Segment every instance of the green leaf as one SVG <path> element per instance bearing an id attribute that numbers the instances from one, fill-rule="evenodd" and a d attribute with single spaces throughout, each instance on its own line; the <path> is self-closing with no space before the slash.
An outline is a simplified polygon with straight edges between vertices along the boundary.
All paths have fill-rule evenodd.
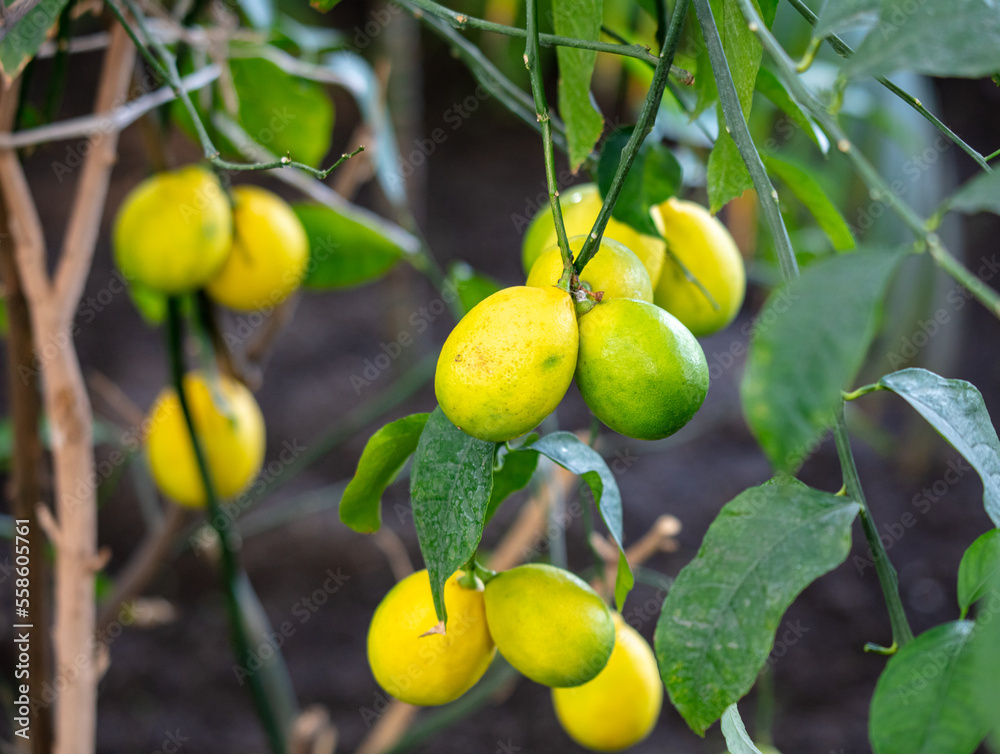
<path id="1" fill-rule="evenodd" d="M 1000 707 L 1000 675 L 997 671 L 1000 666 L 1000 570 L 994 570 L 991 586 L 976 610 L 976 627 L 972 643 L 972 652 L 976 669 L 972 682 L 972 695 L 978 702 L 978 718 L 981 724 L 992 731 L 994 739 L 1000 734 L 1000 721 L 997 716 L 997 711 Z"/>
<path id="2" fill-rule="evenodd" d="M 823 154 L 827 154 L 829 147 L 829 141 L 810 115 L 807 114 L 790 94 L 774 73 L 765 68 L 761 68 L 758 72 L 755 90 L 765 97 L 786 114 L 820 149 Z"/>
<path id="3" fill-rule="evenodd" d="M 322 65 L 338 76 L 338 83 L 351 93 L 358 105 L 366 125 L 372 130 L 374 145 L 370 158 L 374 161 L 375 174 L 380 186 L 388 199 L 396 207 L 407 206 L 405 179 L 407 175 L 404 171 L 392 122 L 385 104 L 385 93 L 370 63 L 358 54 L 348 51 L 340 51 L 323 57 Z"/>
<path id="4" fill-rule="evenodd" d="M 300 23 L 286 13 L 280 13 L 277 20 L 277 31 L 296 46 L 301 56 L 312 60 L 322 52 L 347 45 L 347 37 L 336 29 Z"/>
<path id="5" fill-rule="evenodd" d="M 852 77 L 884 75 L 900 69 L 910 70 L 933 76 L 977 78 L 992 75 L 1000 70 L 1000 17 L 995 0 L 883 0 L 879 23 L 871 30 L 844 69 L 844 74 Z"/>
<path id="6" fill-rule="evenodd" d="M 329 151 L 334 119 L 333 103 L 320 85 L 288 74 L 272 62 L 261 58 L 235 58 L 230 60 L 230 68 L 239 105 L 237 116 L 238 122 L 251 138 L 279 156 L 290 155 L 293 160 L 317 167 Z"/>
<path id="7" fill-rule="evenodd" d="M 531 449 L 517 449 L 505 452 L 501 445 L 501 450 L 498 454 L 498 462 L 502 464 L 499 468 L 494 470 L 492 491 L 485 518 L 487 522 L 492 518 L 498 508 L 509 496 L 525 487 L 530 481 L 537 467 L 539 456 L 538 452 Z"/>
<path id="8" fill-rule="evenodd" d="M 817 21 L 813 28 L 813 38 L 820 39 L 850 29 L 873 24 L 878 20 L 882 0 L 826 0 L 818 15 Z"/>
<path id="9" fill-rule="evenodd" d="M 877 384 L 898 394 L 914 408 L 968 461 L 981 477 L 984 488 L 984 508 L 996 526 L 1000 528 L 1000 440 L 992 423 L 981 394 L 975 386 L 963 380 L 946 379 L 926 370 L 913 368 L 895 372 L 882 378 Z"/>
<path id="10" fill-rule="evenodd" d="M 558 89 L 558 103 L 559 113 L 565 123 L 570 165 L 571 170 L 576 171 L 589 156 L 602 133 L 604 121 L 591 93 L 591 81 L 596 61 L 596 52 L 568 47 L 557 47 L 557 57 L 559 70 Z M 602 0 L 553 0 L 552 5 L 554 30 L 557 35 L 593 41 L 599 40 L 602 15 Z"/>
<path id="11" fill-rule="evenodd" d="M 452 287 L 457 293 L 464 312 L 468 312 L 480 302 L 500 289 L 500 285 L 493 279 L 481 273 L 477 272 L 465 262 L 459 261 L 452 263 L 449 268 L 445 284 Z"/>
<path id="12" fill-rule="evenodd" d="M 766 154 L 761 154 L 763 161 L 768 170 L 782 180 L 814 217 L 821 228 L 830 239 L 836 251 L 845 251 L 855 248 L 856 244 L 846 221 L 815 179 L 809 173 L 795 165 Z"/>
<path id="13" fill-rule="evenodd" d="M 732 200 L 739 197 L 747 190 L 754 188 L 753 181 L 733 139 L 726 131 L 721 106 L 718 111 L 719 135 L 709 156 L 707 167 L 707 189 L 711 213 L 716 213 Z"/>
<path id="14" fill-rule="evenodd" d="M 394 240 L 385 236 L 372 224 L 365 224 L 362 218 L 350 218 L 322 205 L 298 204 L 293 209 L 305 228 L 310 243 L 310 260 L 303 286 L 314 289 L 336 289 L 347 288 L 371 282 L 385 274 L 406 253 Z"/>
<path id="15" fill-rule="evenodd" d="M 340 521 L 360 533 L 369 533 L 379 530 L 381 523 L 380 503 L 382 495 L 411 455 L 415 452 L 421 434 L 430 414 L 422 413 L 408 416 L 387 424 L 372 435 L 362 453 L 354 476 L 345 488 L 339 508 Z"/>
<path id="16" fill-rule="evenodd" d="M 761 754 L 760 750 L 756 747 L 747 732 L 736 704 L 735 703 L 727 707 L 721 718 L 721 729 L 726 742 L 729 754 Z"/>
<path id="17" fill-rule="evenodd" d="M 328 12 L 338 5 L 341 0 L 310 0 L 310 6 L 315 9 L 323 13 Z"/>
<path id="18" fill-rule="evenodd" d="M 972 754 L 988 731 L 977 717 L 977 701 L 973 694 L 971 682 L 976 673 L 975 654 L 972 650 L 973 622 L 955 621 L 930 629 L 902 647 L 888 662 L 876 686 L 870 708 L 869 735 L 875 754 Z"/>
<path id="19" fill-rule="evenodd" d="M 438 406 L 430 416 L 418 443 L 411 471 L 411 502 L 419 544 L 429 573 L 435 609 L 440 620 L 447 621 L 443 590 L 446 580 L 474 555 L 481 539 L 487 507 L 491 496 L 495 443 L 479 440 L 464 433 L 450 422 Z"/>
<path id="20" fill-rule="evenodd" d="M 748 424 L 775 469 L 792 472 L 800 467 L 826 429 L 832 424 L 841 401 L 841 391 L 853 382 L 874 335 L 886 286 L 902 256 L 902 250 L 882 251 L 868 250 L 821 259 L 807 267 L 799 278 L 773 291 L 758 319 L 741 387 L 742 401 Z"/>
<path id="21" fill-rule="evenodd" d="M 612 213 L 613 217 L 648 235 L 660 236 L 650 215 L 650 208 L 665 201 L 676 194 L 681 185 L 682 177 L 682 167 L 670 149 L 655 141 L 647 139 L 639 149 Z M 621 159 L 621 155 L 635 128 L 631 126 L 614 131 L 606 140 L 601 154 L 597 172 L 597 182 L 602 197 L 607 195 Z"/>
<path id="22" fill-rule="evenodd" d="M 752 687 L 773 646 L 775 633 L 787 608 L 808 584 L 846 560 L 851 544 L 851 524 L 861 507 L 853 500 L 812 489 L 794 481 L 777 481 L 747 490 L 725 505 L 708 530 L 696 558 L 679 573 L 664 603 L 655 633 L 655 646 L 661 675 L 674 705 L 696 733 L 701 734 Z"/>
<path id="23" fill-rule="evenodd" d="M 959 566 L 958 577 L 958 600 L 962 619 L 966 616 L 968 609 L 976 602 L 986 596 L 991 586 L 991 581 L 995 574 L 1000 573 L 1000 529 L 993 529 L 980 536 L 965 552 Z"/>
<path id="24" fill-rule="evenodd" d="M 0 41 L 0 65 L 5 81 L 9 83 L 20 74 L 29 61 L 33 58 L 46 38 L 50 29 L 56 24 L 68 0 L 42 0 L 32 8 L 30 0 L 21 0 L 21 2 L 7 6 L 4 33 Z M 20 8 L 31 7 L 24 15 L 18 18 Z"/>
<path id="25" fill-rule="evenodd" d="M 622 520 L 622 503 L 619 489 L 611 471 L 602 456 L 570 432 L 555 432 L 530 445 L 530 449 L 539 452 L 569 471 L 581 477 L 590 489 L 602 518 L 619 550 L 619 559 L 615 589 L 616 608 L 620 611 L 634 583 L 634 578 L 624 554 Z"/>
<path id="26" fill-rule="evenodd" d="M 980 212 L 991 212 L 995 214 L 1000 214 L 1000 171 L 994 171 L 990 173 L 983 173 L 964 184 L 951 198 L 944 203 L 945 208 L 961 212 L 965 214 L 974 214 Z"/>

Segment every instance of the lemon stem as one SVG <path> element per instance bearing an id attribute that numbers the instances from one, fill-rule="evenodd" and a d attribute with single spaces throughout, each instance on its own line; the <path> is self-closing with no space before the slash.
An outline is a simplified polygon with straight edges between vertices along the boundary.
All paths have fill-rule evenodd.
<path id="1" fill-rule="evenodd" d="M 167 299 L 167 339 L 171 378 L 191 441 L 199 473 L 205 492 L 209 521 L 218 536 L 221 554 L 220 558 L 222 589 L 224 595 L 230 628 L 230 637 L 234 653 L 240 664 L 247 665 L 252 658 L 249 640 L 241 613 L 237 594 L 240 572 L 235 545 L 228 533 L 227 518 L 223 514 L 209 471 L 204 450 L 194 424 L 189 402 L 184 386 L 183 331 L 183 320 L 180 297 L 172 296 Z M 277 705 L 270 699 L 259 675 L 252 671 L 247 678 L 254 704 L 270 742 L 272 751 L 277 754 L 286 752 L 285 738 L 275 712 Z"/>
<path id="2" fill-rule="evenodd" d="M 642 145 L 652 129 L 669 76 L 687 12 L 689 0 L 678 0 L 670 20 L 663 46 L 654 71 L 653 80 L 631 137 L 622 152 L 620 161 L 598 217 L 575 262 L 575 270 L 578 275 L 599 249 L 600 241 L 629 172 Z"/>
<path id="3" fill-rule="evenodd" d="M 526 0 L 526 45 L 524 61 L 530 75 L 531 87 L 537 119 L 540 126 L 543 143 L 543 152 L 549 200 L 564 270 L 557 285 L 564 290 L 570 291 L 571 278 L 574 273 L 573 260 L 562 215 L 555 166 L 551 120 L 542 77 L 539 59 L 539 34 L 537 26 L 537 0 Z"/>

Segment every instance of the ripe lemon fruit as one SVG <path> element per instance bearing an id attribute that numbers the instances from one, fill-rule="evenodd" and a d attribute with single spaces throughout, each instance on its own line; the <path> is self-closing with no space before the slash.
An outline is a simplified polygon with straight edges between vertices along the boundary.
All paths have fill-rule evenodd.
<path id="1" fill-rule="evenodd" d="M 568 293 L 554 286 L 543 288 L 516 286 L 501 290 L 486 298 L 467 313 L 451 332 L 440 353 L 435 376 L 435 393 L 443 412 L 458 428 L 479 439 L 500 442 L 516 438 L 537 426 L 560 402 L 572 380 L 578 350 L 578 333 L 573 302 Z"/>
<path id="2" fill-rule="evenodd" d="M 560 203 L 567 237 L 590 234 L 602 206 L 603 202 L 596 184 L 589 183 L 575 186 L 560 194 Z M 664 261 L 664 245 L 662 240 L 639 233 L 630 226 L 611 217 L 602 237 L 618 241 L 635 253 L 646 268 L 653 286 L 657 284 Z M 544 251 L 558 243 L 550 205 L 546 204 L 535 216 L 525 234 L 522 245 L 522 260 L 525 274 L 529 274 L 534 264 Z"/>
<path id="3" fill-rule="evenodd" d="M 221 374 L 213 387 L 201 372 L 191 372 L 184 376 L 184 388 L 200 445 L 204 453 L 215 493 L 222 499 L 234 497 L 249 485 L 261 468 L 265 449 L 265 429 L 262 414 L 252 394 L 243 384 Z M 191 441 L 177 394 L 172 388 L 165 388 L 157 398 L 148 418 L 147 456 L 154 481 L 163 493 L 181 505 L 196 508 L 206 506 L 206 495 Z"/>
<path id="4" fill-rule="evenodd" d="M 488 582 L 485 588 L 486 618 L 498 650 L 509 663 L 527 677 L 539 683 L 553 687 L 578 686 L 594 678 L 606 666 L 614 645 L 615 630 L 610 611 L 602 599 L 590 586 L 570 572 L 546 564 L 527 564 L 502 572 Z"/>
<path id="5" fill-rule="evenodd" d="M 575 379 L 586 404 L 599 419 L 612 429 L 626 436 L 646 440 L 660 439 L 675 433 L 693 417 L 704 401 L 709 383 L 708 365 L 703 350 L 694 337 L 675 317 L 655 305 L 627 299 L 615 299 L 597 305 L 579 319 L 580 345 Z"/>
<path id="6" fill-rule="evenodd" d="M 573 688 L 554 688 L 551 693 L 557 717 L 565 731 L 580 745 L 596 751 L 618 751 L 634 745 L 645 739 L 656 725 L 662 706 L 663 690 L 654 653 L 643 637 L 617 613 L 613 615 L 616 631 L 614 648 L 605 668 L 591 681 Z"/>
<path id="7" fill-rule="evenodd" d="M 225 263 L 219 272 L 207 285 L 207 293 L 216 301 L 232 309 L 243 311 L 252 311 L 279 304 L 302 283 L 309 257 L 309 243 L 304 227 L 289 205 L 277 195 L 255 186 L 241 186 L 233 189 L 233 244 Z"/>
<path id="8" fill-rule="evenodd" d="M 729 325 L 742 307 L 746 288 L 746 277 L 743 259 L 732 237 L 724 225 L 705 208 L 693 202 L 672 198 L 650 210 L 654 221 L 666 240 L 671 251 L 709 293 L 719 307 L 714 306 L 699 288 L 687 278 L 679 265 L 668 254 L 654 292 L 654 302 L 675 316 L 696 336 L 709 335 Z"/>
<path id="9" fill-rule="evenodd" d="M 232 243 L 232 213 L 230 204 L 214 173 L 197 166 L 191 166 L 176 171 L 160 173 L 145 180 L 127 195 L 117 214 L 113 232 L 113 243 L 116 262 L 126 279 L 135 280 L 160 293 L 177 294 L 199 288 L 209 281 L 224 264 Z"/>
<path id="10" fill-rule="evenodd" d="M 587 264 L 578 279 L 592 292 L 603 292 L 603 299 L 620 298 L 632 298 L 653 303 L 652 285 L 648 273 L 636 254 L 622 244 L 611 239 L 602 238 L 598 251 Z M 555 285 L 561 277 L 563 270 L 561 252 L 557 246 L 544 252 L 533 265 L 526 281 L 527 286 L 542 287 Z M 570 241 L 570 249 L 575 260 L 587 236 L 575 236 Z"/>
<path id="11" fill-rule="evenodd" d="M 475 684 L 486 671 L 495 653 L 495 647 L 487 627 L 482 584 L 477 580 L 477 589 L 464 588 L 459 582 L 463 572 L 454 573 L 445 584 L 444 599 L 448 618 L 446 633 L 430 632 L 439 622 L 434 609 L 428 571 L 422 570 L 403 579 L 390 590 L 376 609 L 370 625 L 367 641 L 368 660 L 375 679 L 386 692 L 399 700 L 416 705 L 440 705 L 457 699 Z"/>

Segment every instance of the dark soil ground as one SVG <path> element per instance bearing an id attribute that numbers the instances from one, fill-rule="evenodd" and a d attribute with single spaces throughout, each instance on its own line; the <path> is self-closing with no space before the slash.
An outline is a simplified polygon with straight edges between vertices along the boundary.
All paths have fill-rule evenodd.
<path id="1" fill-rule="evenodd" d="M 127 630 L 111 642 L 111 665 L 100 688 L 98 751 L 110 754 L 167 751 L 179 740 L 184 754 L 264 752 L 267 745 L 234 670 L 214 564 L 206 555 L 183 549 L 145 592 L 171 601 L 177 618 L 156 628 Z M 394 581 L 385 556 L 371 539 L 346 530 L 332 510 L 244 540 L 242 559 L 273 626 L 291 625 L 282 647 L 301 706 L 324 705 L 340 732 L 343 752 L 355 749 L 383 703 L 365 660 L 365 634 L 373 609 Z M 390 393 L 397 378 L 442 342 L 453 322 L 444 313 L 358 395 L 351 382 L 391 339 L 414 327 L 410 318 L 435 295 L 417 272 L 402 265 L 381 282 L 354 291 L 305 297 L 273 353 L 258 397 L 267 421 L 269 458 L 276 459 L 285 442 L 309 448 L 340 425 L 357 404 Z M 891 643 L 889 624 L 873 567 L 864 567 L 865 540 L 856 525 L 854 551 L 846 563 L 808 588 L 785 616 L 771 664 L 774 684 L 774 742 L 785 754 L 864 754 L 868 750 L 867 705 L 885 658 L 861 651 L 866 642 Z M 861 478 L 899 574 L 901 592 L 916 633 L 956 617 L 955 576 L 962 551 L 991 524 L 983 512 L 979 479 L 968 471 L 953 485 L 943 479 L 959 456 L 912 420 L 901 402 L 879 396 L 861 407 L 892 434 L 890 455 L 878 454 L 862 439 L 855 444 Z M 746 427 L 737 398 L 741 359 L 728 366 L 722 361 L 763 299 L 754 289 L 737 324 L 703 343 L 707 355 L 721 364 L 702 413 L 676 437 L 657 445 L 612 436 L 609 441 L 630 463 L 618 478 L 626 505 L 625 538 L 634 542 L 662 512 L 681 518 L 680 550 L 648 564 L 671 576 L 694 556 L 707 527 L 722 505 L 744 489 L 768 479 L 769 467 Z M 506 284 L 519 283 L 519 234 L 511 220 L 544 188 L 538 143 L 525 128 L 486 102 L 427 161 L 425 231 L 440 260 L 464 259 Z M 544 688 L 522 679 L 491 704 L 414 749 L 419 752 L 577 752 L 577 748 L 558 727 Z M 126 295 L 118 294 L 81 327 L 79 345 L 86 372 L 110 376 L 139 407 L 148 406 L 166 378 L 161 336 L 144 326 Z M 946 376 L 968 378 L 982 390 L 993 416 L 1000 416 L 1000 322 L 973 306 L 962 327 L 944 327 L 938 337 L 957 340 L 959 355 Z M 988 88 L 948 83 L 942 108 L 954 129 L 983 149 L 996 140 L 997 97 Z M 100 543 L 113 551 L 109 572 L 116 573 L 145 531 L 129 476 L 101 512 Z M 374 422 L 264 503 L 274 513 L 306 492 L 349 478 Z M 66 144 L 39 151 L 27 164 L 54 242 L 69 198 L 69 182 L 59 183 L 51 165 L 65 158 Z M 655 732 L 633 751 L 714 753 L 726 750 L 717 726 L 702 741 L 667 703 Z M 435 61 L 423 120 L 427 131 L 439 126 L 442 114 L 476 87 L 445 58 Z M 148 169 L 134 128 L 125 137 L 109 200 L 112 210 Z M 388 490 L 385 519 L 420 564 L 404 482 Z M 836 454 L 828 441 L 806 465 L 801 478 L 831 492 L 841 486 Z M 643 584 L 634 591 L 627 609 L 645 617 L 641 632 L 651 640 L 662 592 Z M 994 250 L 997 226 L 977 218 L 967 223 L 967 257 L 977 258 Z M 108 215 L 87 293 L 97 297 L 113 278 L 108 245 Z M 590 424 L 581 400 L 572 391 L 559 412 L 559 425 L 573 430 Z M 381 418 L 380 422 L 434 407 L 429 384 Z M 570 566 L 588 566 L 579 520 L 567 528 Z M 509 502 L 485 534 L 487 547 L 496 542 L 522 498 Z M 740 706 L 752 731 L 756 693 Z M 325 588 L 331 571 L 343 582 L 337 589 Z M 97 410 L 117 420 L 98 398 Z"/>

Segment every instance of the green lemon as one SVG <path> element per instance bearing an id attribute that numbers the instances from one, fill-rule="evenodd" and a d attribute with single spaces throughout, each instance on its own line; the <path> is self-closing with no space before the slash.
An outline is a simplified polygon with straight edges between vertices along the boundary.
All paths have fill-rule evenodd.
<path id="1" fill-rule="evenodd" d="M 646 738 L 655 726 L 662 707 L 663 689 L 653 651 L 640 634 L 615 613 L 614 618 L 616 633 L 614 649 L 606 666 L 594 679 L 578 687 L 551 689 L 552 701 L 559 721 L 566 732 L 580 745 L 596 751 L 618 751 L 634 745 Z"/>
<path id="2" fill-rule="evenodd" d="M 695 203 L 673 198 L 651 209 L 654 221 L 666 240 L 672 253 L 710 294 L 711 301 L 701 289 L 687 278 L 680 266 L 668 255 L 654 292 L 654 303 L 670 312 L 696 336 L 709 335 L 729 325 L 739 312 L 745 296 L 746 278 L 743 259 L 732 237 L 724 225 L 705 208 Z"/>
<path id="3" fill-rule="evenodd" d="M 478 681 L 489 666 L 495 652 L 495 646 L 487 628 L 482 583 L 477 581 L 477 589 L 469 589 L 460 584 L 461 572 L 454 573 L 445 584 L 444 597 L 448 618 L 445 634 L 435 629 L 439 622 L 434 609 L 428 571 L 422 570 L 403 579 L 388 592 L 377 608 L 371 622 L 367 640 L 367 656 L 375 679 L 384 690 L 399 700 L 416 705 L 441 705 L 457 699 Z"/>
<path id="4" fill-rule="evenodd" d="M 603 202 L 596 184 L 580 184 L 560 194 L 560 204 L 567 236 L 588 235 L 591 231 L 602 206 Z M 611 217 L 602 237 L 618 241 L 635 253 L 646 268 L 653 286 L 657 284 L 664 261 L 664 244 L 662 240 L 641 234 L 626 224 Z M 557 237 L 550 207 L 547 203 L 536 215 L 527 229 L 522 244 L 522 261 L 525 274 L 529 274 L 534 264 L 544 251 L 557 244 Z"/>
<path id="5" fill-rule="evenodd" d="M 192 166 L 175 171 L 156 174 L 141 183 L 126 197 L 117 214 L 113 234 L 115 259 L 124 276 L 160 293 L 178 294 L 202 287 L 219 271 L 225 262 L 232 244 L 232 210 L 228 199 L 214 174 L 200 167 Z"/>
<path id="6" fill-rule="evenodd" d="M 544 564 L 527 564 L 501 573 L 487 583 L 485 590 L 486 615 L 490 631 L 500 653 L 520 672 L 536 682 L 553 687 L 578 686 L 594 678 L 606 665 L 614 647 L 615 627 L 609 610 L 602 599 L 587 584 L 570 572 Z"/>
<path id="7" fill-rule="evenodd" d="M 580 282 L 585 283 L 590 291 L 603 293 L 603 299 L 620 298 L 632 298 L 653 303 L 652 285 L 647 271 L 635 253 L 620 243 L 611 239 L 602 238 L 599 249 L 587 264 L 580 276 Z M 563 273 L 561 252 L 557 246 L 544 252 L 533 265 L 526 282 L 527 286 L 542 287 L 556 284 Z M 587 236 L 575 236 L 570 241 L 570 249 L 575 260 Z"/>
<path id="8" fill-rule="evenodd" d="M 575 379 L 588 408 L 605 424 L 619 433 L 638 439 L 653 440 L 669 436 L 684 426 L 702 405 L 708 389 L 709 375 L 705 355 L 694 336 L 674 317 L 655 305 L 627 299 L 615 299 L 597 305 L 579 319 L 580 345 Z"/>
<path id="9" fill-rule="evenodd" d="M 515 286 L 498 291 L 475 306 L 454 328 L 441 350 L 435 376 L 435 393 L 443 412 L 458 428 L 479 439 L 500 442 L 516 438 L 531 430 L 556 408 L 571 383 L 577 358 L 578 334 L 574 305 L 569 293 L 553 286 L 542 288 Z"/>

